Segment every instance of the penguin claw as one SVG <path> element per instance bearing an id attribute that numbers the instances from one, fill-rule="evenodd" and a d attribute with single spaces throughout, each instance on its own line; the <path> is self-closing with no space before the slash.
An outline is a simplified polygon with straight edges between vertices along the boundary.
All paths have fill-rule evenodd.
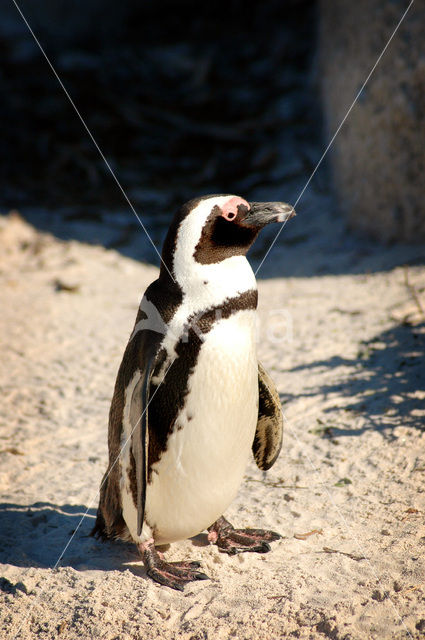
<path id="1" fill-rule="evenodd" d="M 202 572 L 196 572 L 195 580 L 208 580 L 210 579 L 208 575 Z"/>
<path id="2" fill-rule="evenodd" d="M 147 575 L 153 580 L 158 583 L 176 590 L 183 591 L 184 589 L 184 583 L 174 580 L 168 575 L 157 569 L 147 570 Z"/>
<path id="3" fill-rule="evenodd" d="M 276 532 L 260 529 L 236 529 L 222 516 L 208 529 L 210 541 L 217 545 L 222 551 L 232 555 L 243 552 L 252 552 L 265 553 L 269 552 L 271 548 L 268 542 L 276 541 L 282 537 Z"/>
<path id="4" fill-rule="evenodd" d="M 143 543 L 138 545 L 144 563 L 147 569 L 147 575 L 159 584 L 164 585 L 176 590 L 183 591 L 185 584 L 192 581 L 203 580 L 210 579 L 205 573 L 197 570 L 202 564 L 197 561 L 166 562 L 155 548 L 153 540 L 147 543 Z"/>
<path id="5" fill-rule="evenodd" d="M 148 570 L 147 575 L 155 581 L 161 584 L 176 590 L 183 591 L 185 586 L 188 582 L 200 580 L 206 580 L 210 578 L 205 573 L 188 569 L 185 571 L 176 567 L 172 564 L 163 562 L 161 567 L 155 567 Z"/>
<path id="6" fill-rule="evenodd" d="M 220 549 L 226 552 L 230 555 L 234 555 L 238 553 L 245 552 L 249 552 L 266 553 L 272 550 L 270 546 L 266 541 L 260 544 L 256 544 L 257 541 L 251 541 L 241 547 L 239 543 L 232 544 L 232 540 L 229 540 L 225 543 L 229 546 L 224 546 L 218 545 Z M 241 529 L 236 531 L 242 531 Z"/>
<path id="7" fill-rule="evenodd" d="M 256 529 L 252 529 L 248 528 L 246 529 L 237 530 L 235 531 L 243 532 L 245 535 L 269 542 L 275 541 L 282 538 L 282 536 L 276 532 L 270 530 Z"/>

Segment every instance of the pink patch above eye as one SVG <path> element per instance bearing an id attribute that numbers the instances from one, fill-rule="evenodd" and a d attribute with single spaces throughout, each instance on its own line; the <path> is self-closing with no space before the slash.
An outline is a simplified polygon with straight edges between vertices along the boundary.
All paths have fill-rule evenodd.
<path id="1" fill-rule="evenodd" d="M 235 196 L 231 198 L 221 207 L 222 211 L 222 217 L 229 221 L 235 219 L 238 213 L 238 206 L 243 205 L 249 209 L 249 205 L 248 202 L 240 197 Z"/>

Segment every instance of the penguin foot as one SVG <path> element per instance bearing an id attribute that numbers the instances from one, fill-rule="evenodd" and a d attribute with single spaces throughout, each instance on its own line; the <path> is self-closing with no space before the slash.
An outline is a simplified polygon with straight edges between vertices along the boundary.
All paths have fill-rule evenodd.
<path id="1" fill-rule="evenodd" d="M 199 561 L 187 562 L 166 562 L 163 557 L 162 553 L 155 549 L 154 540 L 151 539 L 143 543 L 137 545 L 142 557 L 145 566 L 147 570 L 147 575 L 155 581 L 161 584 L 180 591 L 183 591 L 185 584 L 192 581 L 210 579 L 205 573 L 197 570 L 201 565 Z"/>
<path id="2" fill-rule="evenodd" d="M 242 552 L 254 552 L 265 553 L 271 550 L 269 542 L 275 541 L 281 538 L 280 534 L 271 531 L 260 529 L 235 529 L 222 515 L 215 523 L 208 528 L 208 539 L 210 543 L 215 544 L 223 551 L 231 555 Z"/>

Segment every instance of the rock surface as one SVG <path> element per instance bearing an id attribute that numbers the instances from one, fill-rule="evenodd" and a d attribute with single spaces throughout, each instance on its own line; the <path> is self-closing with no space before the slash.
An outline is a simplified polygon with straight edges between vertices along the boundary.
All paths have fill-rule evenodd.
<path id="1" fill-rule="evenodd" d="M 333 144 L 332 163 L 335 183 L 341 208 L 351 226 L 385 241 L 416 241 L 425 239 L 425 201 L 424 197 L 425 145 L 425 41 L 423 37 L 425 26 L 425 6 L 421 3 L 414 3 Z M 321 0 L 320 56 L 322 95 L 329 140 L 336 130 L 407 7 L 407 2 L 389 2 L 382 0 L 339 1 Z"/>

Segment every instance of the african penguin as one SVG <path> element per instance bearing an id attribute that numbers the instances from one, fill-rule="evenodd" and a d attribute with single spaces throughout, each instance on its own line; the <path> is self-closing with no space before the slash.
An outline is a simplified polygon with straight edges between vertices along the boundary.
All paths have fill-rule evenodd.
<path id="1" fill-rule="evenodd" d="M 117 377 L 109 417 L 109 466 L 102 482 L 96 523 L 93 533 L 103 538 L 118 538 L 134 541 L 138 547 L 150 578 L 181 591 L 188 581 L 208 578 L 198 570 L 198 562 L 167 563 L 155 546 L 189 538 L 208 528 L 208 539 L 228 553 L 247 551 L 270 551 L 269 542 L 281 537 L 274 532 L 254 529 L 236 530 L 222 515 L 236 495 L 252 449 L 257 465 L 264 471 L 272 466 L 280 452 L 283 421 L 279 397 L 272 381 L 257 359 L 255 339 L 257 292 L 255 276 L 245 256 L 261 229 L 270 222 L 284 222 L 296 214 L 292 206 L 278 202 L 264 203 L 250 202 L 233 195 L 215 195 L 195 199 L 182 206 L 172 222 L 164 243 L 159 277 L 146 289 Z"/>

